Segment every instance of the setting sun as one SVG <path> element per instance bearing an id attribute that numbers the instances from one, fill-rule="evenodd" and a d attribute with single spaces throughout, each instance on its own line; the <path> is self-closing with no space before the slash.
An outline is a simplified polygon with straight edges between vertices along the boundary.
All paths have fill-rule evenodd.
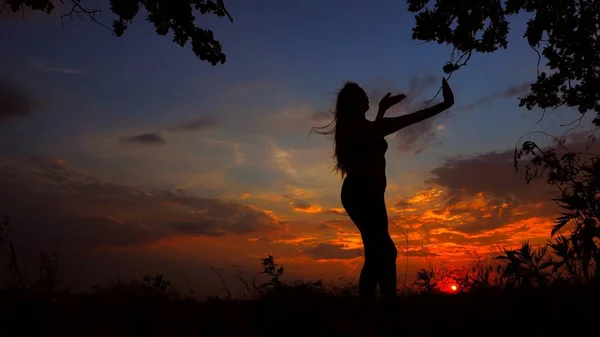
<path id="1" fill-rule="evenodd" d="M 457 289 L 458 289 L 456 285 L 453 285 L 449 288 L 453 291 L 457 291 Z"/>

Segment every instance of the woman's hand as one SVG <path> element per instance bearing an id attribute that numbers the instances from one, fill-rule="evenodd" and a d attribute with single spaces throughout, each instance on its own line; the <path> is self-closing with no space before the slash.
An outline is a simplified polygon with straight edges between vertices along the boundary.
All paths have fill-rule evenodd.
<path id="1" fill-rule="evenodd" d="M 379 109 L 382 113 L 386 111 L 391 107 L 400 102 L 406 98 L 406 95 L 402 94 L 394 95 L 392 97 L 391 93 L 387 93 L 380 101 L 379 105 Z"/>
<path id="2" fill-rule="evenodd" d="M 445 78 L 443 79 L 442 80 L 442 91 L 445 105 L 451 106 L 454 105 L 454 96 L 452 90 L 449 85 Z"/>

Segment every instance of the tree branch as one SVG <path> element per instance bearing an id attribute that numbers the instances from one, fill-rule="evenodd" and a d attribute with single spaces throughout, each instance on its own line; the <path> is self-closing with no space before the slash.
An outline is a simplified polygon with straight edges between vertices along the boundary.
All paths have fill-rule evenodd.
<path id="1" fill-rule="evenodd" d="M 114 34 L 113 30 L 100 21 L 96 20 L 96 15 L 101 17 L 104 11 L 100 9 L 91 9 L 85 8 L 81 5 L 80 0 L 69 0 L 72 5 L 71 9 L 68 13 L 61 15 L 61 24 L 64 30 L 64 19 L 69 18 L 73 21 L 73 15 L 75 15 L 82 20 L 84 19 L 80 15 L 87 15 L 91 21 L 103 27 L 109 31 Z M 61 0 L 61 3 L 65 4 L 65 0 Z M 95 7 L 98 8 L 98 3 Z"/>
<path id="2" fill-rule="evenodd" d="M 470 51 L 465 52 L 459 57 L 457 61 L 453 63 L 453 69 L 449 72 L 447 77 L 446 80 L 449 81 L 452 76 L 453 73 L 462 67 L 467 65 L 467 63 L 470 59 L 472 55 L 473 50 L 468 50 Z M 442 86 L 440 86 L 440 87 L 432 99 L 425 101 L 426 107 L 428 106 L 438 97 L 442 90 Z M 452 63 L 456 54 L 456 48 L 454 48 L 451 54 L 450 62 Z M 466 55 L 466 58 L 463 62 L 459 64 L 459 63 Z"/>
<path id="3" fill-rule="evenodd" d="M 572 125 L 576 123 L 578 123 L 577 127 L 578 126 L 582 125 L 581 124 L 582 119 L 585 117 L 585 113 L 582 113 L 580 117 L 574 120 L 568 124 L 564 124 L 560 126 L 567 126 L 567 127 Z"/>

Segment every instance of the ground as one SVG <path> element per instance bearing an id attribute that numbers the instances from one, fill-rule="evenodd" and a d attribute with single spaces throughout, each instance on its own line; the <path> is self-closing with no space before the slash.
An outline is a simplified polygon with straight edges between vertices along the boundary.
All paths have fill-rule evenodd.
<path id="1" fill-rule="evenodd" d="M 171 299 L 159 296 L 140 296 L 120 293 L 78 294 L 55 294 L 53 298 L 29 294 L 2 293 L 0 336 L 225 336 L 435 336 L 439 335 L 494 336 L 516 335 L 553 336 L 597 331 L 596 324 L 600 292 L 590 286 L 560 290 L 501 291 L 448 295 L 418 295 L 401 297 L 394 312 L 385 312 L 378 303 L 365 314 L 358 310 L 356 298 L 351 296 L 333 296 L 321 294 L 267 298 L 262 300 L 234 301 L 214 300 L 206 301 Z"/>

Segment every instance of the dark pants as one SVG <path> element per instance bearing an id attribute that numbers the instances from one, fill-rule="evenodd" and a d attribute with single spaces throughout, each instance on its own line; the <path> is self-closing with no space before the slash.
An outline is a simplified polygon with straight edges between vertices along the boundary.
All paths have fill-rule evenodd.
<path id="1" fill-rule="evenodd" d="M 343 182 L 341 194 L 342 205 L 351 219 L 360 231 L 365 251 L 365 261 L 359 278 L 359 292 L 363 303 L 370 302 L 375 298 L 376 290 L 378 283 L 383 297 L 386 302 L 393 302 L 396 296 L 396 267 L 397 249 L 388 232 L 388 219 L 384 196 L 385 192 L 385 183 L 378 184 L 372 179 L 354 176 L 347 176 Z"/>

